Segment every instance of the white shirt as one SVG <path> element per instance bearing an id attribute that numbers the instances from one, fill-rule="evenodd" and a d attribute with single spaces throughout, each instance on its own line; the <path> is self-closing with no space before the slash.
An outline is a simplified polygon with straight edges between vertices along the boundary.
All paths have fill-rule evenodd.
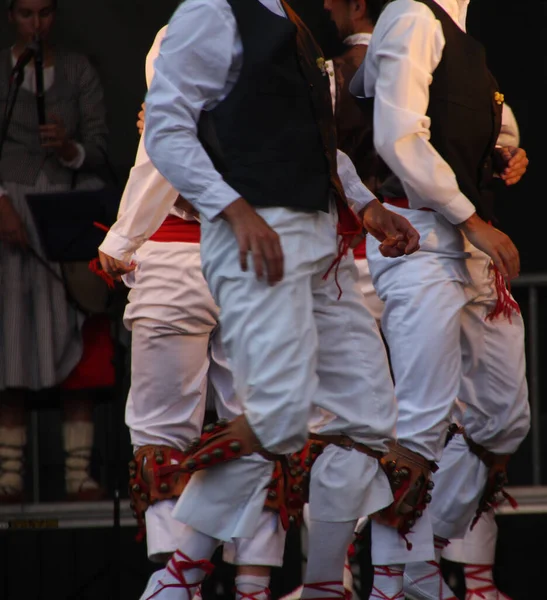
<path id="1" fill-rule="evenodd" d="M 147 106 L 145 136 L 146 149 L 156 167 L 181 195 L 188 199 L 205 218 L 213 220 L 230 204 L 241 195 L 228 185 L 216 170 L 197 137 L 197 125 L 202 110 L 211 110 L 221 102 L 232 89 L 239 76 L 243 58 L 243 49 L 235 18 L 227 0 L 187 0 L 181 4 L 172 17 L 155 66 L 155 75 L 146 100 Z M 344 153 L 338 152 L 338 172 L 352 207 L 357 213 L 375 197 L 361 182 L 349 158 Z M 279 0 L 258 0 L 276 15 L 286 17 Z"/>
<path id="2" fill-rule="evenodd" d="M 475 212 L 473 204 L 460 190 L 453 170 L 430 143 L 430 120 L 426 115 L 429 102 L 429 87 L 435 70 L 440 62 L 445 43 L 441 24 L 425 4 L 411 0 L 399 0 L 388 5 L 381 15 L 372 37 L 364 64 L 352 82 L 350 90 L 357 95 L 374 96 L 374 140 L 377 151 L 402 181 L 412 208 L 428 207 L 441 213 L 453 224 L 461 223 Z M 468 0 L 435 0 L 464 31 Z"/>
<path id="3" fill-rule="evenodd" d="M 111 227 L 99 249 L 110 256 L 125 262 L 130 262 L 134 253 L 159 227 L 168 213 L 190 220 L 194 219 L 175 207 L 178 194 L 171 185 L 156 169 L 146 153 L 143 136 L 141 137 L 134 166 L 131 170 L 120 203 L 117 220 Z M 167 25 L 159 31 L 147 56 L 145 69 L 147 85 L 149 86 L 154 74 L 154 64 L 159 54 L 160 46 L 167 29 Z"/>

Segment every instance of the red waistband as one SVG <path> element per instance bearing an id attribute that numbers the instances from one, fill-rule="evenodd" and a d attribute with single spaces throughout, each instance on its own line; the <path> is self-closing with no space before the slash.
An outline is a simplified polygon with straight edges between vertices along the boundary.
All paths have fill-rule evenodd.
<path id="1" fill-rule="evenodd" d="M 188 221 L 173 215 L 168 215 L 160 227 L 150 238 L 151 241 L 162 242 L 177 242 L 200 243 L 200 223 L 197 221 Z"/>
<path id="2" fill-rule="evenodd" d="M 406 197 L 398 198 L 388 198 L 384 197 L 383 199 L 385 203 L 401 208 L 410 209 L 409 202 Z M 431 212 L 434 212 L 434 210 L 429 208 L 423 207 L 424 208 L 419 208 L 419 210 Z"/>
<path id="3" fill-rule="evenodd" d="M 366 259 L 366 237 L 364 237 L 355 248 L 353 248 L 354 257 L 357 261 L 358 260 Z"/>

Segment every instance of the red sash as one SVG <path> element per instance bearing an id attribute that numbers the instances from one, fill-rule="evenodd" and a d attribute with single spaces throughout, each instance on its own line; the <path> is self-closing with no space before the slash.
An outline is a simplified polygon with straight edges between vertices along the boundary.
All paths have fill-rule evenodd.
<path id="1" fill-rule="evenodd" d="M 169 214 L 159 228 L 150 238 L 151 241 L 160 242 L 177 242 L 200 243 L 200 223 L 197 221 L 188 221 L 171 214 Z"/>

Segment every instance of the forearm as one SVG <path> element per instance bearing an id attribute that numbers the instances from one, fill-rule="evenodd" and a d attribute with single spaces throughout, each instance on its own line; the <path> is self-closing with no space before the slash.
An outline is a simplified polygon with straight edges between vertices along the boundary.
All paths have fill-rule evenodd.
<path id="1" fill-rule="evenodd" d="M 349 205 L 353 210 L 357 214 L 363 211 L 366 206 L 377 197 L 363 184 L 356 171 L 353 163 L 349 157 L 339 149 L 337 155 L 338 173 L 348 200 Z"/>

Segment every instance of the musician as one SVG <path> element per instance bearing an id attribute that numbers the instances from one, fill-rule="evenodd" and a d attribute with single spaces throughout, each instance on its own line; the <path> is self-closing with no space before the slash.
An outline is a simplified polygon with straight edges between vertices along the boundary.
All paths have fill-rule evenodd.
<path id="1" fill-rule="evenodd" d="M 2 131 L 6 106 L 13 89 L 13 71 L 36 38 L 42 41 L 44 99 L 46 120 L 40 124 L 37 110 L 36 65 L 33 59 L 25 66 L 21 84 L 3 146 L 0 164 L 0 502 L 17 502 L 21 500 L 23 489 L 23 455 L 26 438 L 25 398 L 29 392 L 57 386 L 69 376 L 82 357 L 82 316 L 68 304 L 58 265 L 47 261 L 26 201 L 26 194 L 64 191 L 71 189 L 75 173 L 78 189 L 100 188 L 103 184 L 94 172 L 103 159 L 107 133 L 102 89 L 97 74 L 85 57 L 63 51 L 52 45 L 50 36 L 57 12 L 57 0 L 8 0 L 8 19 L 15 32 L 15 45 L 0 52 L 0 131 Z M 63 435 L 66 457 L 65 470 L 67 495 L 72 499 L 93 499 L 101 492 L 96 482 L 89 478 L 88 469 L 93 437 L 90 394 L 85 390 L 77 392 L 65 390 Z"/>

